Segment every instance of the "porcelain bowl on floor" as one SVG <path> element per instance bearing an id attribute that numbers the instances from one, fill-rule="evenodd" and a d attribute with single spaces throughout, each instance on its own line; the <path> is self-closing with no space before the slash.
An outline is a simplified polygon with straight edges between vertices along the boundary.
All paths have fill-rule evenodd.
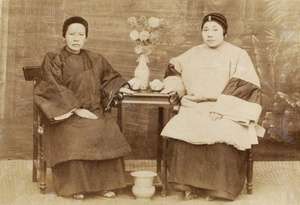
<path id="1" fill-rule="evenodd" d="M 134 186 L 132 187 L 132 191 L 136 199 L 142 199 L 151 200 L 151 199 L 155 192 L 155 187 L 153 184 L 154 177 L 157 176 L 157 173 L 150 171 L 136 171 L 131 173 L 132 174 L 130 175 L 134 177 Z"/>

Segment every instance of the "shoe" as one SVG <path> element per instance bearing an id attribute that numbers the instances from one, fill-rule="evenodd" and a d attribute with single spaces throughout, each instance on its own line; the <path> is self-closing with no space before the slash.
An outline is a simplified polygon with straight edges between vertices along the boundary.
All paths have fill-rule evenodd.
<path id="1" fill-rule="evenodd" d="M 210 196 L 208 196 L 204 199 L 206 199 L 206 201 L 211 201 L 215 200 L 215 198 Z"/>
<path id="2" fill-rule="evenodd" d="M 185 198 L 186 200 L 190 200 L 198 197 L 199 196 L 195 194 L 191 191 L 185 191 Z"/>
<path id="3" fill-rule="evenodd" d="M 101 195 L 106 198 L 115 198 L 116 196 L 114 192 L 112 191 L 104 191 Z"/>
<path id="4" fill-rule="evenodd" d="M 73 198 L 77 200 L 81 200 L 85 197 L 84 196 L 83 194 L 75 194 L 74 193 Z"/>

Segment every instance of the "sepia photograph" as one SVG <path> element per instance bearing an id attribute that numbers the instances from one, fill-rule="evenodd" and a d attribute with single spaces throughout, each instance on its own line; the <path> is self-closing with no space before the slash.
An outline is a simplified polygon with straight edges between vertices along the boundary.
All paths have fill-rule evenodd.
<path id="1" fill-rule="evenodd" d="M 267 205 L 271 204 L 290 205 L 300 205 L 300 0 L 62 0 L 0 0 L 0 200 L 0 205 L 32 205 L 115 204 L 136 205 L 200 204 Z"/>

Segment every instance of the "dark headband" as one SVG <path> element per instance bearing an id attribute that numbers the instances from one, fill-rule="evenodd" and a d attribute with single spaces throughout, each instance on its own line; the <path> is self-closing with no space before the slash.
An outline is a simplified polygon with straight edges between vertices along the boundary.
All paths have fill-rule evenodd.
<path id="1" fill-rule="evenodd" d="M 219 13 L 211 13 L 207 15 L 203 18 L 201 30 L 202 30 L 205 23 L 209 21 L 214 21 L 220 25 L 221 25 L 224 31 L 224 35 L 228 34 L 227 33 L 228 26 L 226 17 L 223 15 Z"/>
<path id="2" fill-rule="evenodd" d="M 62 36 L 65 37 L 66 33 L 68 28 L 71 24 L 76 23 L 82 24 L 85 28 L 86 34 L 86 39 L 88 36 L 88 24 L 86 20 L 81 17 L 77 16 L 73 16 L 75 17 L 71 17 L 65 20 L 63 26 L 62 32 Z"/>

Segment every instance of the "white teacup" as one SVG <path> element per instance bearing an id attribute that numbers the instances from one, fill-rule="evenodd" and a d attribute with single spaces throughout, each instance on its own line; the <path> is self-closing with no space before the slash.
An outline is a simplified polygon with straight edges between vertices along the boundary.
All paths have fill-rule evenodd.
<path id="1" fill-rule="evenodd" d="M 152 90 L 155 91 L 159 91 L 163 89 L 163 81 L 162 83 L 159 79 L 155 79 L 149 83 Z"/>
<path id="2" fill-rule="evenodd" d="M 141 84 L 140 80 L 136 78 L 132 78 L 132 79 L 128 81 L 129 84 L 132 90 L 139 90 L 141 85 Z"/>

